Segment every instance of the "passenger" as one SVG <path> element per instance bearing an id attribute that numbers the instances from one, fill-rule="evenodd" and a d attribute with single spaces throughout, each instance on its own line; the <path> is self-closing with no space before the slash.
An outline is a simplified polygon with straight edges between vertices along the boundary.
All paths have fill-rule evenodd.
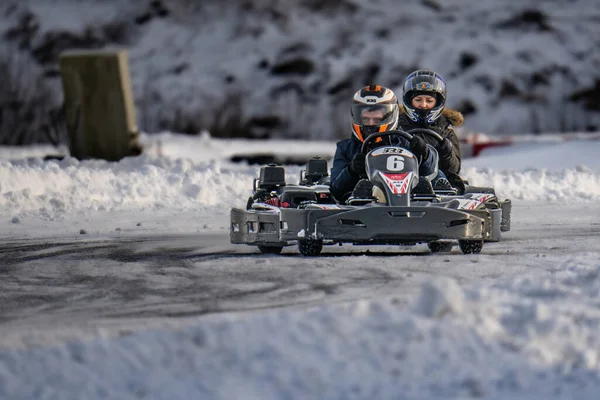
<path id="1" fill-rule="evenodd" d="M 459 175 L 461 168 L 461 156 L 459 140 L 454 128 L 462 126 L 464 119 L 460 112 L 445 108 L 447 92 L 445 80 L 438 73 L 425 69 L 420 69 L 409 74 L 404 83 L 403 87 L 402 104 L 397 128 L 407 131 L 417 128 L 424 128 L 434 130 L 444 138 L 443 143 L 425 134 L 417 134 L 436 148 L 439 156 L 439 174 L 432 182 L 435 189 L 456 188 L 460 194 L 464 193 L 465 185 Z"/>
<path id="2" fill-rule="evenodd" d="M 398 126 L 399 106 L 397 98 L 393 91 L 385 87 L 372 85 L 355 92 L 351 106 L 352 130 L 352 137 L 337 142 L 330 178 L 330 192 L 338 202 L 345 202 L 350 196 L 360 179 L 366 177 L 365 166 L 365 154 L 360 154 L 361 147 L 366 138 L 374 133 L 396 130 Z M 434 176 L 436 168 L 433 148 L 417 135 L 410 141 L 400 136 L 396 136 L 398 145 L 409 150 L 417 156 L 419 163 L 419 175 L 424 176 Z M 380 146 L 385 141 L 381 141 L 372 147 Z"/>

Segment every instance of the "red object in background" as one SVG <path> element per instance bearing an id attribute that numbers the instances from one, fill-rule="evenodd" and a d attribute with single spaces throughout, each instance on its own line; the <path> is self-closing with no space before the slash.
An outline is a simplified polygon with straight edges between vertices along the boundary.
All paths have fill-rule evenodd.
<path id="1" fill-rule="evenodd" d="M 511 137 L 490 137 L 486 135 L 478 134 L 473 134 L 461 139 L 461 150 L 463 158 L 476 157 L 484 150 L 488 148 L 511 145 L 513 141 Z"/>
<path id="2" fill-rule="evenodd" d="M 472 155 L 473 157 L 477 157 L 484 149 L 494 147 L 506 146 L 511 144 L 513 142 L 509 141 L 503 141 L 499 142 L 476 143 L 472 145 Z"/>
<path id="3" fill-rule="evenodd" d="M 277 197 L 273 197 L 265 201 L 265 203 L 271 205 L 282 208 L 286 208 L 290 207 L 290 203 L 286 202 L 281 202 L 279 198 Z"/>

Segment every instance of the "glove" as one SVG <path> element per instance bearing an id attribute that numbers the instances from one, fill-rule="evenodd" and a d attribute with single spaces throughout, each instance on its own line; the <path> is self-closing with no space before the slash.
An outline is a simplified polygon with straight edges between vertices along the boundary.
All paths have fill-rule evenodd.
<path id="1" fill-rule="evenodd" d="M 440 157 L 444 157 L 450 154 L 453 148 L 453 146 L 450 140 L 446 138 L 444 138 L 442 142 L 438 142 L 438 144 L 436 144 L 436 150 L 437 150 Z"/>
<path id="2" fill-rule="evenodd" d="M 461 195 L 465 193 L 466 189 L 465 184 L 461 177 L 458 174 L 448 171 L 445 173 L 449 181 L 453 187 L 457 189 L 458 193 L 457 194 Z"/>
<path id="3" fill-rule="evenodd" d="M 365 164 L 366 154 L 358 153 L 353 157 L 353 158 L 349 166 L 350 172 L 356 175 L 364 175 L 365 173 Z"/>
<path id="4" fill-rule="evenodd" d="M 409 146 L 409 150 L 413 153 L 420 159 L 422 160 L 428 157 L 429 153 L 429 149 L 426 142 L 421 138 L 417 136 L 413 136 L 412 140 L 410 142 Z"/>

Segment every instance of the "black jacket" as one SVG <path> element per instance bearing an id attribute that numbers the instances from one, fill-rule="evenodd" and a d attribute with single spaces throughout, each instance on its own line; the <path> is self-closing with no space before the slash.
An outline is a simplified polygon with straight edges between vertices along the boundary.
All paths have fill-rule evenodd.
<path id="1" fill-rule="evenodd" d="M 431 125 L 423 123 L 421 124 L 416 123 L 409 119 L 401 106 L 398 127 L 403 130 L 408 131 L 415 128 L 425 128 L 433 130 L 440 134 L 444 138 L 448 138 L 453 146 L 452 151 L 447 154 L 439 154 L 439 168 L 446 174 L 459 174 L 461 169 L 461 155 L 459 139 L 453 127 L 459 127 L 463 125 L 464 119 L 461 113 L 457 111 L 445 108 L 441 117 Z M 437 143 L 435 139 L 424 134 L 417 134 L 427 141 L 427 142 L 435 147 Z"/>
<path id="2" fill-rule="evenodd" d="M 354 155 L 360 151 L 362 144 L 359 140 L 352 138 L 339 141 L 337 145 L 330 176 L 330 190 L 335 199 L 341 202 L 345 201 L 350 195 L 360 178 L 359 176 L 351 172 L 349 167 Z M 428 157 L 419 164 L 419 174 L 422 176 L 427 176 L 435 173 L 435 161 L 433 151 L 430 151 Z M 398 137 L 400 147 L 408 148 L 409 143 L 405 138 Z"/>

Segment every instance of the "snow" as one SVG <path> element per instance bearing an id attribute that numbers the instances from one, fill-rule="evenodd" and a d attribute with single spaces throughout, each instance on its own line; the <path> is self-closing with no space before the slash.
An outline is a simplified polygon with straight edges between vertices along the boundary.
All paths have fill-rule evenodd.
<path id="1" fill-rule="evenodd" d="M 275 137 L 303 137 L 320 141 L 246 141 L 165 133 L 142 136 L 146 153 L 116 163 L 42 157 L 68 154 L 63 147 L 0 147 L 0 240 L 5 245 L 42 244 L 30 257 L 6 261 L 0 251 L 0 278 L 4 286 L 0 330 L 0 399 L 179 399 L 200 398 L 223 399 L 437 399 L 460 398 L 515 399 L 561 398 L 596 399 L 600 390 L 599 293 L 600 141 L 597 136 L 559 137 L 518 136 L 510 146 L 485 149 L 478 158 L 464 159 L 463 175 L 474 185 L 494 186 L 500 197 L 513 200 L 513 229 L 479 255 L 423 256 L 419 249 L 407 254 L 390 250 L 344 256 L 350 249 L 330 250 L 333 256 L 307 261 L 286 247 L 283 257 L 261 256 L 226 242 L 229 208 L 244 204 L 259 167 L 229 161 L 240 154 L 275 155 L 284 161 L 311 154 L 330 159 L 334 152 L 333 132 L 345 129 L 348 96 L 365 82 L 367 59 L 379 65 L 378 82 L 398 90 L 402 77 L 417 67 L 434 68 L 448 79 L 450 107 L 469 99 L 478 109 L 466 118 L 468 131 L 515 133 L 537 130 L 579 130 L 598 125 L 598 114 L 566 101 L 570 94 L 592 87 L 598 75 L 598 5 L 592 0 L 544 2 L 440 1 L 440 13 L 431 9 L 436 2 L 408 1 L 400 7 L 391 0 L 338 2 L 357 6 L 355 14 L 339 9 L 314 15 L 285 1 L 253 2 L 254 11 L 186 1 L 172 2 L 171 15 L 139 26 L 131 22 L 149 7 L 121 1 L 30 0 L 1 4 L 1 32 L 16 27 L 27 9 L 36 17 L 23 42 L 31 42 L 15 60 L 24 60 L 52 34 L 67 32 L 82 37 L 88 29 L 99 38 L 107 24 L 124 24 L 136 103 L 142 129 L 153 133 L 179 109 L 183 120 L 213 124 L 212 117 L 233 99 L 244 98 L 243 117 L 264 116 L 265 111 L 283 116 L 286 132 L 274 131 Z M 239 275 L 231 284 L 236 290 L 275 290 L 271 298 L 250 298 L 246 309 L 226 310 L 235 301 L 221 298 L 222 309 L 199 317 L 97 318 L 85 305 L 87 296 L 67 297 L 77 288 L 54 286 L 65 264 L 69 272 L 144 281 L 149 287 L 176 293 L 188 276 L 167 272 L 174 284 L 149 275 L 141 261 L 129 267 L 85 256 L 85 249 L 142 237 L 132 252 L 156 249 L 232 255 L 185 271 L 203 281 Z M 53 313 L 51 300 L 23 316 L 9 307 L 38 282 L 46 282 L 42 295 L 63 294 L 72 307 Z M 497 26 L 528 7 L 544 11 L 553 30 L 549 32 L 530 26 L 504 30 Z M 275 64 L 301 56 L 313 62 L 316 70 L 308 76 L 283 76 L 270 73 Z M 343 290 L 324 299 L 307 289 L 305 276 L 315 274 L 319 284 L 344 282 Z M 110 299 L 102 306 L 134 312 L 157 306 L 142 296 L 138 301 Z M 182 298 L 182 304 L 164 304 L 165 309 L 193 315 L 197 299 Z M 309 292 L 292 306 L 277 297 L 295 290 Z M 57 256 L 66 247 L 84 250 L 76 261 Z M 506 97 L 501 94 L 503 81 L 511 82 L 523 93 Z M 30 282 L 13 282 L 12 270 L 31 271 Z M 286 166 L 288 182 L 297 181 L 301 166 Z M 471 67 L 459 67 L 464 52 L 478 59 Z M 331 88 L 345 81 L 349 88 L 330 96 Z M 31 62 L 31 80 L 45 68 Z M 277 291 L 278 281 L 287 279 L 294 285 Z M 531 83 L 537 73 L 550 83 Z M 42 246 L 65 242 L 58 250 Z M 2 47 L 8 55 L 17 45 Z M 262 263 L 261 276 L 252 275 Z M 377 35 L 386 26 L 388 35 Z"/>
<path id="2" fill-rule="evenodd" d="M 554 143 L 527 141 L 485 150 L 480 157 L 464 160 L 465 176 L 474 184 L 493 185 L 500 196 L 513 199 L 513 228 L 496 250 L 462 258 L 466 263 L 438 269 L 404 293 L 393 287 L 376 289 L 341 300 L 308 306 L 213 314 L 196 317 L 133 323 L 125 337 L 114 333 L 107 322 L 103 328 L 78 329 L 68 324 L 56 328 L 53 341 L 33 340 L 40 332 L 28 324 L 6 326 L 0 340 L 0 399 L 78 399 L 135 398 L 168 399 L 210 398 L 277 399 L 323 398 L 332 399 L 436 399 L 459 398 L 519 399 L 558 398 L 596 399 L 600 390 L 600 340 L 597 334 L 599 325 L 600 259 L 596 241 L 600 201 L 600 162 L 597 157 L 600 140 L 583 140 Z M 0 147 L 0 240 L 54 241 L 58 238 L 78 238 L 82 242 L 149 234 L 227 234 L 229 208 L 243 204 L 259 167 L 229 162 L 230 155 L 245 151 L 333 155 L 334 142 L 264 142 L 230 141 L 165 133 L 142 136 L 146 154 L 116 162 L 41 159 L 62 149 Z M 589 230 L 591 236 L 581 246 L 586 250 L 559 254 L 547 250 L 567 245 L 566 229 L 532 244 L 525 239 L 540 234 L 534 223 L 542 219 L 550 227 L 560 219 L 545 211 L 578 206 L 586 211 L 568 216 L 579 230 Z M 403 272 L 400 257 L 372 257 L 381 268 Z M 298 268 L 296 259 L 268 257 L 262 259 L 271 268 Z M 364 268 L 371 262 L 365 255 L 343 260 L 343 269 Z M 439 258 L 404 257 L 405 263 L 417 262 L 412 274 Z M 228 265 L 251 268 L 256 260 L 232 257 Z M 337 258 L 329 258 L 320 266 L 326 283 Z M 35 264 L 40 272 L 54 268 L 50 257 Z M 301 167 L 287 166 L 288 181 L 296 181 Z M 256 279 L 239 284 L 260 289 L 270 284 Z M 77 262 L 105 274 L 91 259 Z M 112 274 L 128 273 L 117 268 Z"/>

